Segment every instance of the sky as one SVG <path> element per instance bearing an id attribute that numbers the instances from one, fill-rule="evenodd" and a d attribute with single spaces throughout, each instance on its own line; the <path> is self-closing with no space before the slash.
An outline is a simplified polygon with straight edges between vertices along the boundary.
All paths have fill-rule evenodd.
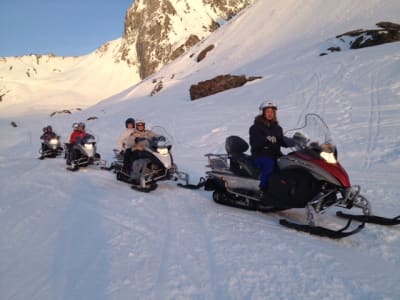
<path id="1" fill-rule="evenodd" d="M 83 0 L 0 0 L 0 56 L 15 56 L 33 53 L 42 54 L 53 53 L 60 56 L 71 56 L 89 54 L 107 41 L 121 37 L 123 32 L 125 13 L 135 0 Z"/>

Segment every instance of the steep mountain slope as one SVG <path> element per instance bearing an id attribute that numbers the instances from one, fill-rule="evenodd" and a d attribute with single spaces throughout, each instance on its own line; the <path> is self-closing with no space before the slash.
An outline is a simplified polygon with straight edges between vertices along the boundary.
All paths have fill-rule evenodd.
<path id="1" fill-rule="evenodd" d="M 153 0 L 145 1 L 139 0 L 127 11 L 125 22 L 125 28 L 123 38 L 123 44 L 121 48 L 122 58 L 130 64 L 138 65 L 140 77 L 143 79 L 157 71 L 165 64 L 173 60 L 190 48 L 219 27 L 222 20 L 231 18 L 246 6 L 253 2 L 253 0 L 196 1 L 180 0 L 182 1 L 160 0 Z"/>
<path id="2" fill-rule="evenodd" d="M 0 193 L 0 290 L 3 299 L 220 299 L 397 299 L 399 295 L 400 229 L 369 225 L 357 235 L 338 241 L 315 237 L 282 228 L 277 222 L 281 217 L 304 221 L 306 213 L 302 209 L 266 214 L 221 206 L 214 203 L 209 192 L 178 189 L 174 182 L 160 183 L 159 188 L 150 194 L 136 193 L 126 184 L 116 181 L 113 173 L 87 168 L 76 173 L 66 172 L 63 159 L 39 161 L 35 159 L 41 127 L 49 122 L 65 140 L 72 122 L 95 116 L 99 118 L 87 123 L 88 130 L 96 134 L 100 154 L 109 161 L 126 118 L 131 116 L 146 120 L 147 126 L 158 125 L 165 127 L 175 140 L 172 151 L 179 168 L 190 173 L 193 182 L 205 174 L 205 152 L 224 152 L 224 137 L 234 134 L 246 138 L 260 102 L 271 99 L 279 105 L 278 117 L 285 130 L 299 126 L 305 114 L 311 112 L 320 114 L 330 127 L 339 150 L 339 159 L 349 173 L 352 183 L 361 185 L 363 194 L 371 201 L 373 213 L 391 216 L 399 214 L 400 151 L 399 122 L 400 102 L 399 43 L 319 56 L 335 36 L 349 30 L 372 27 L 374 23 L 384 20 L 399 23 L 397 12 L 400 8 L 398 1 L 362 1 L 308 2 L 259 0 L 191 50 L 145 80 L 94 106 L 72 115 L 58 115 L 44 118 L 34 111 L 25 116 L 18 128 L 12 128 L 1 119 L 0 140 L 0 176 L 3 184 Z M 189 86 L 194 83 L 225 73 L 263 76 L 263 78 L 234 89 L 192 102 L 189 98 Z M 333 227 L 343 224 L 331 210 L 317 218 L 318 224 Z M 200 64 L 196 59 L 198 53 L 212 43 L 215 47 Z M 150 96 L 155 86 L 162 81 L 162 89 Z"/>
<path id="3" fill-rule="evenodd" d="M 47 113 L 57 110 L 86 107 L 123 90 L 153 73 L 169 62 L 176 58 L 220 26 L 223 20 L 230 18 L 254 0 L 201 1 L 197 2 L 190 1 L 160 0 L 143 1 L 139 0 L 134 2 L 127 12 L 123 37 L 114 41 L 108 42 L 92 53 L 81 57 L 59 57 L 52 55 L 36 55 L 0 58 L 0 93 L 1 107 L 7 110 L 7 116 L 35 109 Z"/>

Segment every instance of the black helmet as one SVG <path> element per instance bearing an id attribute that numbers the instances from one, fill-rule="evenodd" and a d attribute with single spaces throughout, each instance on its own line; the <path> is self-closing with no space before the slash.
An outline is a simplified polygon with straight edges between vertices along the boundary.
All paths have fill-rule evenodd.
<path id="1" fill-rule="evenodd" d="M 125 123 L 125 127 L 128 128 L 128 124 L 132 124 L 134 129 L 135 127 L 135 119 L 131 118 L 127 118 L 129 119 L 126 119 Z"/>
<path id="2" fill-rule="evenodd" d="M 83 129 L 85 129 L 85 123 L 83 122 L 79 122 L 78 125 L 80 127 Z"/>
<path id="3" fill-rule="evenodd" d="M 46 131 L 52 131 L 52 126 L 48 125 L 47 127 L 46 125 Z"/>

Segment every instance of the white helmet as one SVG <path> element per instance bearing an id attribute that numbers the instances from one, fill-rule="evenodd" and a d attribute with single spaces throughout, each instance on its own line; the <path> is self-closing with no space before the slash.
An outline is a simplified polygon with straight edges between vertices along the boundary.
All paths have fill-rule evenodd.
<path id="1" fill-rule="evenodd" d="M 145 128 L 145 121 L 141 120 L 137 120 L 135 126 L 137 130 L 139 130 L 138 127 L 139 126 L 143 126 L 143 129 L 142 130 L 146 129 Z"/>
<path id="2" fill-rule="evenodd" d="M 78 129 L 79 125 L 78 123 L 73 123 L 72 126 L 73 129 L 76 130 Z"/>
<path id="3" fill-rule="evenodd" d="M 261 113 L 265 112 L 264 111 L 264 109 L 269 108 L 273 108 L 271 109 L 278 110 L 277 105 L 270 101 L 266 101 L 266 102 L 261 103 L 259 107 L 260 114 Z"/>

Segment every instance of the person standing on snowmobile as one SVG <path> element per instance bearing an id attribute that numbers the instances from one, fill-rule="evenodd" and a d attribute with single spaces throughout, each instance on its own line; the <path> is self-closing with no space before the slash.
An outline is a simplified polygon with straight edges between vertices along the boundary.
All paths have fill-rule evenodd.
<path id="1" fill-rule="evenodd" d="M 52 126 L 49 125 L 43 128 L 43 133 L 40 137 L 40 140 L 42 140 L 41 149 L 42 149 L 42 153 L 39 159 L 44 159 L 44 153 L 49 149 L 47 145 L 47 144 L 50 140 L 54 138 L 58 138 L 57 134 L 52 130 Z"/>
<path id="2" fill-rule="evenodd" d="M 132 146 L 126 150 L 124 154 L 124 159 L 122 171 L 127 174 L 131 173 L 131 168 L 133 161 L 141 157 L 141 155 L 144 150 L 148 145 L 148 139 L 149 139 L 157 135 L 150 130 L 145 130 L 145 122 L 141 120 L 136 121 L 136 127 L 133 133 L 131 133 L 127 141 L 127 144 Z"/>
<path id="3" fill-rule="evenodd" d="M 252 157 L 256 166 L 261 169 L 260 191 L 265 191 L 268 186 L 268 180 L 276 165 L 276 159 L 283 155 L 279 147 L 287 147 L 283 138 L 283 131 L 277 120 L 277 106 L 271 102 L 264 102 L 259 106 L 260 114 L 255 118 L 254 123 L 249 129 L 251 151 Z"/>
<path id="4" fill-rule="evenodd" d="M 128 118 L 125 122 L 125 126 L 126 130 L 120 135 L 118 142 L 118 146 L 117 148 L 121 156 L 126 149 L 130 148 L 130 145 L 128 144 L 128 140 L 131 134 L 134 133 L 135 129 L 135 120 L 132 118 Z"/>

